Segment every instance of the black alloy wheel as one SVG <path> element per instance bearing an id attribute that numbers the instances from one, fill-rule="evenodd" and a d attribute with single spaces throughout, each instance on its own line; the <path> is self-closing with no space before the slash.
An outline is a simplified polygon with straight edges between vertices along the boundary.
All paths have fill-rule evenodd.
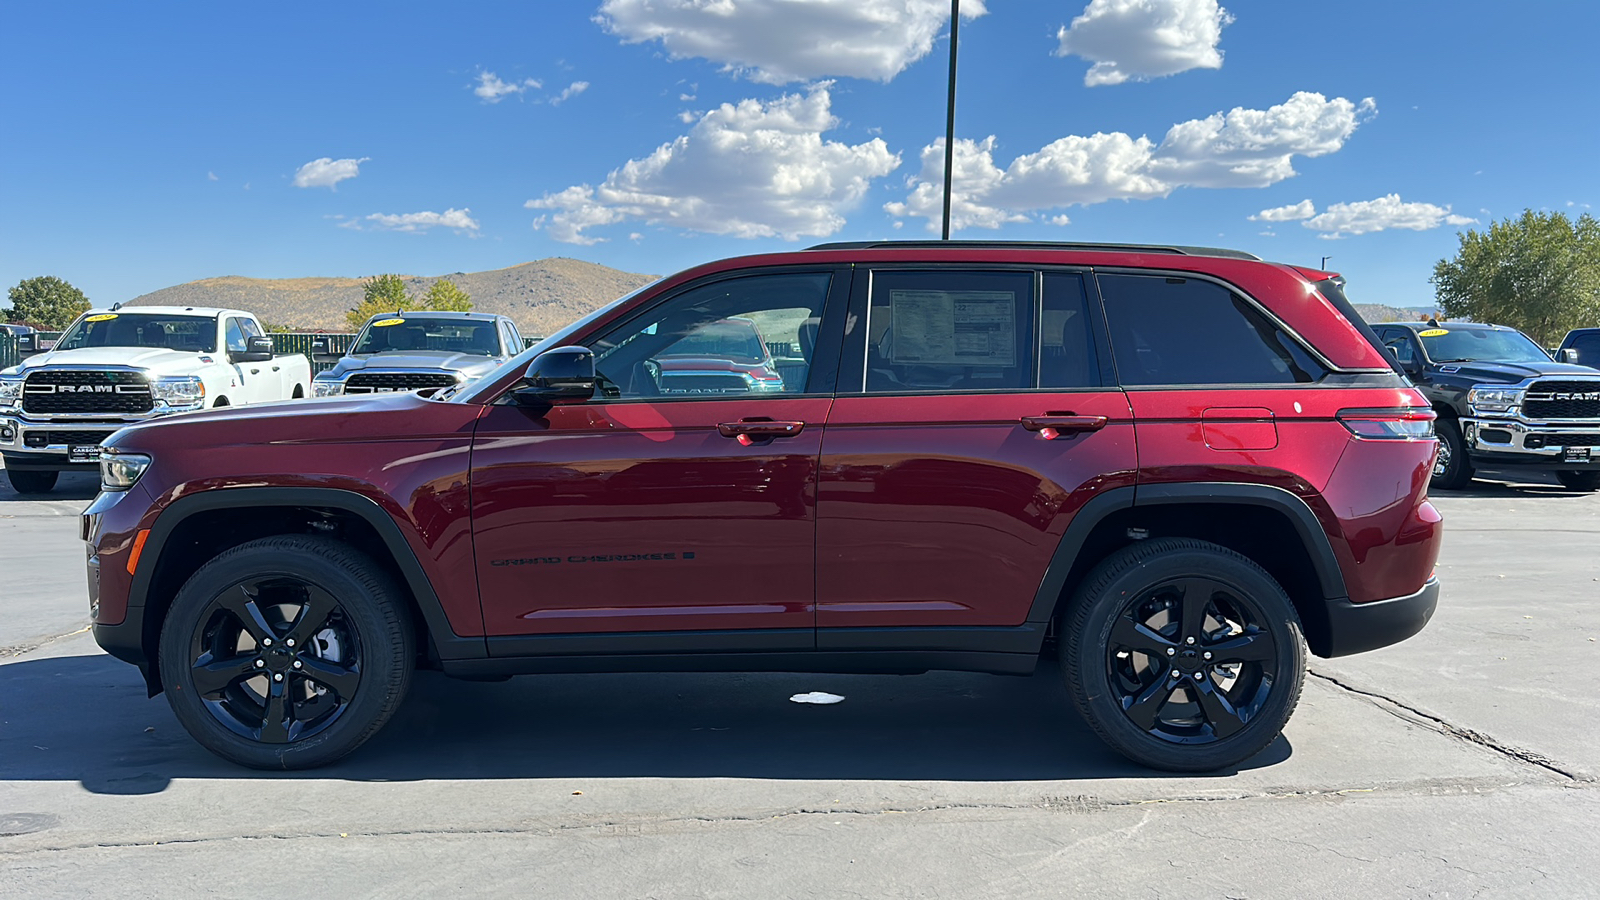
<path id="1" fill-rule="evenodd" d="M 174 711 L 191 735 L 214 753 L 255 768 L 303 768 L 326 764 L 349 753 L 375 733 L 397 708 L 409 682 L 413 643 L 404 604 L 395 588 L 370 559 L 347 546 L 324 538 L 285 536 L 252 541 L 221 554 L 201 568 L 180 591 L 163 626 L 160 650 L 161 675 Z"/>
<path id="2" fill-rule="evenodd" d="M 1432 473 L 1431 486 L 1439 489 L 1452 490 L 1464 488 L 1470 483 L 1474 475 L 1474 468 L 1468 455 L 1459 424 L 1455 419 L 1441 416 L 1436 423 L 1438 446 Z"/>
<path id="3" fill-rule="evenodd" d="M 1078 592 L 1061 646 L 1068 687 L 1085 719 L 1108 744 L 1134 761 L 1155 768 L 1177 771 L 1211 771 L 1241 764 L 1276 739 L 1297 703 L 1304 676 L 1305 650 L 1295 610 L 1280 586 L 1254 562 L 1220 546 L 1196 540 L 1167 538 L 1144 541 L 1113 555 L 1093 571 Z"/>
<path id="4" fill-rule="evenodd" d="M 1564 487 L 1571 491 L 1586 492 L 1591 492 L 1600 487 L 1600 471 L 1590 470 L 1563 470 L 1556 473 L 1558 479 Z"/>
<path id="5" fill-rule="evenodd" d="M 49 492 L 56 485 L 59 475 L 58 471 L 16 470 L 5 469 L 8 480 L 15 491 L 20 494 L 36 494 Z"/>

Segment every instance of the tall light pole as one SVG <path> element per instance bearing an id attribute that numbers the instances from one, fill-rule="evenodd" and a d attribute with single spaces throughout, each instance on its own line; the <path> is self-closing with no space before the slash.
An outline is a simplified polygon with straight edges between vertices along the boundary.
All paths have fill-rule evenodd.
<path id="1" fill-rule="evenodd" d="M 1334 258 L 1331 255 L 1327 256 L 1322 256 L 1321 261 L 1320 269 L 1326 272 L 1326 264 L 1329 259 Z"/>
<path id="2" fill-rule="evenodd" d="M 959 0 L 952 0 L 948 96 L 947 107 L 947 124 L 944 163 L 944 187 L 942 240 L 949 240 L 950 235 L 955 109 L 957 52 L 959 21 Z"/>

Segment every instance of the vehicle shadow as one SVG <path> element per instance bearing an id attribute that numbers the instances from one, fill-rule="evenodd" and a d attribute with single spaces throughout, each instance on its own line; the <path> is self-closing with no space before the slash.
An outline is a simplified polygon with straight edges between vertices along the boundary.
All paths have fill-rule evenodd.
<path id="1" fill-rule="evenodd" d="M 1594 495 L 1594 491 L 1581 491 L 1568 489 L 1557 481 L 1554 476 L 1543 473 L 1513 473 L 1500 474 L 1489 472 L 1479 474 L 1464 488 L 1455 490 L 1429 489 L 1429 494 L 1444 497 L 1483 498 L 1515 498 L 1527 496 L 1538 496 L 1579 498 Z"/>
<path id="2" fill-rule="evenodd" d="M 638 674 L 529 676 L 502 683 L 472 683 L 420 672 L 405 705 L 378 735 L 344 762 L 308 772 L 259 772 L 232 765 L 203 750 L 180 727 L 162 697 L 149 699 L 135 670 L 104 655 L 33 659 L 0 666 L 0 781 L 43 780 L 76 781 L 95 794 L 161 793 L 174 778 L 338 779 L 364 781 L 573 777 L 728 777 L 785 779 L 1005 781 L 1176 777 L 1135 766 L 1106 748 L 1074 712 L 1053 663 L 1029 678 L 953 673 L 901 676 L 766 674 Z M 1243 768 L 1274 766 L 1293 752 L 1282 737 Z M 790 702 L 791 694 L 826 691 L 847 698 L 839 704 L 820 706 Z"/>

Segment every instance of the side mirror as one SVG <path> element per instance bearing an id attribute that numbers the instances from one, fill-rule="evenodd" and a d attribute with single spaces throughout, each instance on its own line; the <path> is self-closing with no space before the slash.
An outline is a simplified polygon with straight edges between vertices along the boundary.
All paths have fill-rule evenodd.
<path id="1" fill-rule="evenodd" d="M 310 356 L 313 362 L 319 364 L 336 364 L 342 356 L 330 350 L 330 343 L 327 337 L 319 337 L 312 340 Z"/>
<path id="2" fill-rule="evenodd" d="M 548 408 L 559 403 L 584 401 L 592 398 L 598 381 L 594 365 L 594 354 L 588 348 L 580 346 L 561 346 L 544 352 L 530 362 L 524 376 L 524 385 L 509 392 L 513 402 L 519 406 Z"/>
<path id="3" fill-rule="evenodd" d="M 1579 364 L 1579 351 L 1575 348 L 1560 349 L 1557 359 L 1562 362 L 1572 364 Z"/>
<path id="4" fill-rule="evenodd" d="M 230 352 L 230 361 L 238 363 L 271 361 L 274 357 L 274 346 L 271 338 L 264 336 L 248 337 L 246 344 L 246 350 Z"/>
<path id="5" fill-rule="evenodd" d="M 19 356 L 24 357 L 38 354 L 41 351 L 38 346 L 38 340 L 37 333 L 28 333 L 17 336 L 17 347 Z"/>

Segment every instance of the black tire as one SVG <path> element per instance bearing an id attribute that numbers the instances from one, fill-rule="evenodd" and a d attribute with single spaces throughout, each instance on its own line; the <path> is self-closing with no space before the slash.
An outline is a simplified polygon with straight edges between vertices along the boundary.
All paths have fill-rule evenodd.
<path id="1" fill-rule="evenodd" d="M 1299 620 L 1283 588 L 1255 562 L 1221 546 L 1193 539 L 1163 538 L 1140 542 L 1115 553 L 1091 571 L 1077 591 L 1064 618 L 1060 648 L 1062 670 L 1072 699 L 1085 720 L 1108 745 L 1133 761 L 1152 768 L 1181 772 L 1206 772 L 1232 768 L 1256 755 L 1278 737 L 1298 702 L 1304 679 L 1306 651 Z M 1187 603 L 1192 592 L 1201 602 Z"/>
<path id="2" fill-rule="evenodd" d="M 171 708 L 190 735 L 212 752 L 239 764 L 260 769 L 303 769 L 329 764 L 356 749 L 381 728 L 399 706 L 409 686 L 414 656 L 414 638 L 407 607 L 395 584 L 369 557 L 340 542 L 320 537 L 289 535 L 257 539 L 226 551 L 202 566 L 179 591 L 162 626 L 158 656 L 161 674 Z"/>
<path id="3" fill-rule="evenodd" d="M 1600 487 L 1600 471 L 1588 470 L 1564 470 L 1556 472 L 1557 477 L 1561 484 L 1569 490 L 1583 492 L 1591 492 Z"/>
<path id="4" fill-rule="evenodd" d="M 7 478 L 15 491 L 20 494 L 33 494 L 46 493 L 53 489 L 59 477 L 59 471 L 18 470 L 6 469 Z"/>
<path id="5" fill-rule="evenodd" d="M 1436 432 L 1439 443 L 1438 454 L 1435 461 L 1431 482 L 1431 487 L 1447 490 L 1454 490 L 1466 487 L 1474 477 L 1474 469 L 1467 452 L 1458 422 L 1454 419 L 1441 416 L 1436 423 Z"/>

